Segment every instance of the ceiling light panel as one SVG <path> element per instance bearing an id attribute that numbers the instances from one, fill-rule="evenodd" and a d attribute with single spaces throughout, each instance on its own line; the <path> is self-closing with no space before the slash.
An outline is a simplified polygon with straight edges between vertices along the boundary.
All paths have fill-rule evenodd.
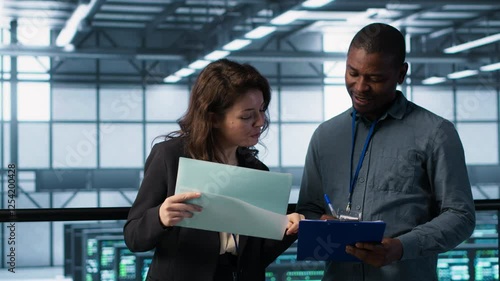
<path id="1" fill-rule="evenodd" d="M 493 71 L 500 70 L 500 62 L 496 63 L 495 63 L 487 65 L 481 66 L 480 69 L 482 71 Z"/>
<path id="2" fill-rule="evenodd" d="M 264 10 L 260 10 L 257 14 L 257 16 L 261 17 L 265 17 L 269 18 L 273 16 L 273 10 L 267 9 L 262 9 Z"/>
<path id="3" fill-rule="evenodd" d="M 422 19 L 464 19 L 473 18 L 478 16 L 478 13 L 474 12 L 425 12 L 419 17 Z"/>
<path id="4" fill-rule="evenodd" d="M 210 4 L 214 6 L 231 6 L 231 7 L 235 6 L 239 4 L 237 0 L 233 1 L 223 0 L 209 0 Z M 207 0 L 189 0 L 185 1 L 187 5 L 205 5 L 207 4 Z"/>
<path id="5" fill-rule="evenodd" d="M 404 22 L 406 26 L 417 27 L 447 27 L 451 25 L 453 25 L 453 21 L 449 20 L 429 20 L 416 19 L 412 20 L 408 20 Z"/>
<path id="6" fill-rule="evenodd" d="M 376 12 L 374 16 L 376 18 L 398 18 L 402 16 L 403 14 L 403 13 L 399 11 L 383 9 L 374 8 L 370 8 L 366 10 L 368 11 L 373 10 Z"/>
<path id="7" fill-rule="evenodd" d="M 175 13 L 178 14 L 189 14 L 208 15 L 215 15 L 219 16 L 224 14 L 226 11 L 226 9 L 218 8 L 208 8 L 210 9 L 202 8 L 194 8 L 184 7 L 180 7 L 176 9 Z"/>
<path id="8" fill-rule="evenodd" d="M 321 7 L 335 0 L 309 0 L 302 3 L 303 8 L 304 7 L 309 8 L 316 8 Z"/>
<path id="9" fill-rule="evenodd" d="M 181 81 L 181 77 L 175 76 L 176 75 L 171 75 L 167 77 L 162 80 L 166 83 L 174 83 L 179 81 L 180 79 Z"/>
<path id="10" fill-rule="evenodd" d="M 447 79 L 444 77 L 433 76 L 422 80 L 422 84 L 427 85 L 433 85 L 445 82 Z"/>
<path id="11" fill-rule="evenodd" d="M 190 75 L 196 71 L 193 69 L 187 68 L 183 68 L 174 73 L 175 76 L 184 77 L 186 77 Z"/>
<path id="12" fill-rule="evenodd" d="M 140 0 L 140 3 L 149 4 L 156 4 L 163 5 L 167 4 L 171 2 L 170 0 Z M 106 3 L 122 3 L 131 4 L 137 4 L 138 1 L 136 0 L 106 0 Z"/>
<path id="13" fill-rule="evenodd" d="M 204 24 L 210 22 L 211 22 L 217 17 L 213 16 L 198 16 L 180 15 L 176 15 L 174 16 L 170 16 L 165 19 L 166 22 L 170 22 L 179 23 L 179 22 L 191 24 L 192 23 L 200 23 Z"/>
<path id="14" fill-rule="evenodd" d="M 420 35 L 424 34 L 428 34 L 432 32 L 434 29 L 430 27 L 429 28 L 423 27 L 406 27 L 406 30 L 407 34 L 411 34 L 414 35 L 418 34 Z"/>
<path id="15" fill-rule="evenodd" d="M 217 60 L 225 57 L 229 55 L 231 53 L 228 51 L 216 50 L 208 54 L 204 57 L 207 60 Z"/>
<path id="16" fill-rule="evenodd" d="M 364 13 L 365 12 L 337 12 L 331 11 L 333 12 L 325 11 L 303 11 L 303 13 L 301 14 L 299 19 L 310 20 L 345 20 L 345 21 L 352 17 L 357 16 Z"/>
<path id="17" fill-rule="evenodd" d="M 249 32 L 244 35 L 245 38 L 254 39 L 259 39 L 264 37 L 275 31 L 277 28 L 273 26 L 260 26 Z"/>
<path id="18" fill-rule="evenodd" d="M 466 5 L 458 5 L 450 4 L 448 5 L 444 5 L 441 9 L 444 11 L 489 11 L 497 8 L 493 5 L 478 5 L 474 4 Z"/>
<path id="19" fill-rule="evenodd" d="M 459 79 L 468 77 L 473 76 L 478 74 L 478 71 L 476 70 L 462 70 L 464 71 L 460 71 L 448 74 L 447 77 L 450 79 Z"/>
<path id="20" fill-rule="evenodd" d="M 159 13 L 163 11 L 163 7 L 158 6 L 158 7 L 153 6 L 137 5 L 120 5 L 112 4 L 114 5 L 107 4 L 105 4 L 101 7 L 100 12 L 128 12 L 132 11 L 135 13 Z"/>
<path id="21" fill-rule="evenodd" d="M 291 10 L 282 14 L 271 20 L 271 24 L 280 25 L 286 25 L 291 23 L 298 19 L 302 18 L 302 17 L 305 12 L 306 11 L 299 11 Z"/>
<path id="22" fill-rule="evenodd" d="M 201 69 L 207 66 L 207 65 L 211 62 L 207 60 L 196 60 L 196 61 L 190 64 L 189 67 L 189 68 L 196 69 Z"/>
<path id="23" fill-rule="evenodd" d="M 460 52 L 474 48 L 489 44 L 496 42 L 500 40 L 500 33 L 498 33 L 493 35 L 487 36 L 482 38 L 457 45 L 444 49 L 444 52 L 447 53 L 451 54 Z"/>
<path id="24" fill-rule="evenodd" d="M 241 39 L 236 39 L 228 43 L 222 47 L 225 50 L 232 51 L 239 50 L 250 44 L 252 42 L 251 40 Z"/>
<path id="25" fill-rule="evenodd" d="M 310 25 L 303 29 L 303 31 L 319 32 L 326 33 L 331 33 L 335 34 L 340 33 L 351 33 L 353 37 L 354 34 L 360 30 L 367 22 L 353 22 L 355 23 L 344 21 L 346 22 L 340 21 L 318 21 L 310 24 Z M 370 22 L 385 22 L 382 20 L 370 20 Z"/>
<path id="26" fill-rule="evenodd" d="M 402 4 L 395 2 L 396 3 L 392 3 L 386 4 L 386 8 L 389 10 L 397 10 L 408 11 L 417 10 L 421 9 L 421 5 L 417 4 Z"/>

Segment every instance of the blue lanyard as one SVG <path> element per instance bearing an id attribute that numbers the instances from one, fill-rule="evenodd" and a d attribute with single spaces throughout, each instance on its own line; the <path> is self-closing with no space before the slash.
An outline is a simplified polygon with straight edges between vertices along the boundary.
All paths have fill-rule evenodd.
<path id="1" fill-rule="evenodd" d="M 353 177 L 352 169 L 353 165 L 354 150 L 356 135 L 356 111 L 353 107 L 352 118 L 352 145 L 351 149 L 350 170 L 350 179 L 349 196 L 348 203 L 346 209 L 347 212 L 350 212 L 353 192 L 354 188 L 356 182 L 365 157 L 366 151 L 373 135 L 375 127 L 378 121 L 377 119 L 372 123 L 365 141 L 364 146 L 359 159 L 355 172 Z"/>
<path id="2" fill-rule="evenodd" d="M 232 234 L 233 239 L 235 244 L 236 252 L 239 256 L 239 248 L 236 235 L 234 234 Z"/>

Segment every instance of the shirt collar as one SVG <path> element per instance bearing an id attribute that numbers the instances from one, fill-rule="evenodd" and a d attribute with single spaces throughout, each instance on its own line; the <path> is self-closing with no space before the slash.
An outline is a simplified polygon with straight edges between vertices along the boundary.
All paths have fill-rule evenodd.
<path id="1" fill-rule="evenodd" d="M 386 113 L 386 114 L 383 115 L 381 119 L 385 119 L 387 115 L 389 115 L 395 119 L 402 119 L 404 116 L 408 102 L 408 101 L 401 91 L 397 90 L 396 93 L 396 99 Z"/>
<path id="2" fill-rule="evenodd" d="M 394 101 L 386 113 L 383 114 L 379 120 L 383 120 L 390 116 L 395 119 L 402 119 L 404 116 L 408 102 L 408 101 L 401 91 L 397 90 L 396 93 L 396 97 Z M 352 116 L 353 111 L 353 107 L 351 107 L 351 110 L 350 115 Z M 358 118 L 362 116 L 358 113 L 355 114 Z"/>

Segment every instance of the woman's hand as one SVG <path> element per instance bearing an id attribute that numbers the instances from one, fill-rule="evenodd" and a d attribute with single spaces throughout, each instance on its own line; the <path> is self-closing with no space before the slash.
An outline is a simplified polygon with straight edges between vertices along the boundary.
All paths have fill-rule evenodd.
<path id="1" fill-rule="evenodd" d="M 289 221 L 287 225 L 287 228 L 286 235 L 290 235 L 298 233 L 299 225 L 300 220 L 302 220 L 306 218 L 302 215 L 298 213 L 290 213 L 292 214 L 288 214 L 287 217 Z"/>
<path id="2" fill-rule="evenodd" d="M 202 195 L 198 192 L 185 192 L 187 193 L 182 193 L 171 196 L 165 199 L 161 206 L 160 205 L 159 214 L 160 220 L 164 227 L 169 227 L 174 226 L 185 218 L 191 218 L 194 212 L 198 212 L 202 211 L 202 207 L 198 205 L 193 204 L 185 203 L 184 202 L 191 199 L 198 198 Z"/>

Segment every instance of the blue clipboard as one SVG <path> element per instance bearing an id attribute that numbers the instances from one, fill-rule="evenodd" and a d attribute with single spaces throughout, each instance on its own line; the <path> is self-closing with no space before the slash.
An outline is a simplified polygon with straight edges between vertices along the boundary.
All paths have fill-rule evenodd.
<path id="1" fill-rule="evenodd" d="M 303 220 L 299 222 L 299 227 L 297 253 L 297 260 L 335 261 L 342 262 L 361 262 L 357 258 L 345 252 L 346 245 L 353 245 L 357 242 L 381 242 L 386 227 L 386 223 L 382 221 L 348 221 L 326 220 Z"/>

